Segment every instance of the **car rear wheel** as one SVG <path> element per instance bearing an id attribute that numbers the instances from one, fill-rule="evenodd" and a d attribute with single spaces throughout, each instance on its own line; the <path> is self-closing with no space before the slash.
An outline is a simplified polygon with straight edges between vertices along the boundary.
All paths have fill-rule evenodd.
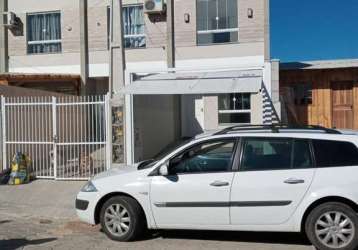
<path id="1" fill-rule="evenodd" d="M 123 196 L 116 196 L 111 198 L 105 202 L 101 209 L 100 216 L 100 220 L 102 228 L 105 233 L 110 239 L 118 241 L 131 241 L 136 239 L 143 233 L 146 224 L 144 215 L 142 210 L 138 202 L 133 199 L 129 197 Z"/>
<path id="2" fill-rule="evenodd" d="M 312 210 L 308 216 L 305 224 L 305 228 L 307 236 L 314 246 L 321 250 L 352 250 L 358 248 L 358 217 L 356 213 L 352 208 L 345 204 L 336 202 L 329 202 L 320 205 Z"/>

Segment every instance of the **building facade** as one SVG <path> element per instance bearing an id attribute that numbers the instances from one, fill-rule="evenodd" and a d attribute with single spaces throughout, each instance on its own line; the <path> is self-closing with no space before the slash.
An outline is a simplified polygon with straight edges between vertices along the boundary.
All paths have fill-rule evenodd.
<path id="1" fill-rule="evenodd" d="M 290 123 L 295 123 L 307 125 L 319 125 L 327 127 L 346 129 L 358 129 L 358 60 L 335 60 L 331 61 L 320 61 L 304 62 L 282 63 L 280 66 L 280 90 L 282 98 L 282 119 Z"/>
<path id="2" fill-rule="evenodd" d="M 150 14 L 144 13 L 143 0 L 123 0 L 124 41 L 126 49 L 126 85 L 138 83 L 138 87 L 122 92 L 127 94 L 126 103 L 126 138 L 127 158 L 131 161 L 151 157 L 162 147 L 182 137 L 189 137 L 202 132 L 235 124 L 259 124 L 272 121 L 280 111 L 278 80 L 278 62 L 270 62 L 269 39 L 269 0 L 176 0 L 174 5 L 175 47 L 176 63 L 175 74 L 168 74 L 168 68 L 166 64 L 166 13 Z M 10 0 L 8 9 L 20 18 L 23 31 L 16 34 L 9 34 L 9 64 L 10 72 L 32 74 L 64 74 L 79 75 L 81 69 L 79 1 L 67 0 L 58 1 L 46 0 Z M 109 37 L 110 21 L 109 0 L 88 0 L 88 33 L 89 81 L 85 87 L 87 94 L 104 94 L 108 91 L 109 63 Z M 156 80 L 169 85 L 158 85 L 144 91 L 140 82 L 146 81 L 145 76 L 162 73 Z M 218 91 L 214 92 L 204 86 L 216 86 Z M 174 91 L 174 84 L 180 87 Z M 198 84 L 196 91 L 191 90 Z M 169 88 L 173 91 L 162 91 Z M 227 78 L 233 79 L 231 84 Z M 43 83 L 51 85 L 51 81 Z"/>

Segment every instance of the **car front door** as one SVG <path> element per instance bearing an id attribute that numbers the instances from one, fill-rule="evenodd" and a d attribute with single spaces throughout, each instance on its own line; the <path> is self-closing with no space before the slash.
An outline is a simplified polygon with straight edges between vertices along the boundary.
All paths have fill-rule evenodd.
<path id="1" fill-rule="evenodd" d="M 232 166 L 234 159 L 236 144 L 236 139 L 221 139 L 219 140 L 211 140 L 199 143 L 184 150 L 172 157 L 168 162 L 168 176 L 153 176 L 151 184 L 150 197 L 153 214 L 158 227 L 163 228 L 198 228 L 213 225 L 229 225 L 229 209 L 230 189 L 233 178 Z"/>
<path id="2" fill-rule="evenodd" d="M 288 220 L 294 212 L 310 186 L 313 178 L 314 172 L 311 150 L 309 141 L 301 139 L 279 138 L 244 138 L 242 145 L 243 151 L 239 171 L 235 173 L 231 194 L 231 224 L 238 225 L 274 225 L 281 224 Z"/>

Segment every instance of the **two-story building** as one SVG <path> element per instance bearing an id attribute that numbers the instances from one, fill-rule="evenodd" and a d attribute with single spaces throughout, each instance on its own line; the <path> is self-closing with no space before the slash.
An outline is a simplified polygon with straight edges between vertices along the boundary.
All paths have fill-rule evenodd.
<path id="1" fill-rule="evenodd" d="M 269 0 L 174 0 L 175 45 L 176 67 L 168 71 L 166 63 L 166 12 L 152 15 L 144 12 L 143 0 L 123 0 L 123 12 L 126 67 L 126 83 L 122 93 L 127 94 L 126 103 L 126 139 L 127 157 L 130 161 L 151 157 L 167 144 L 181 137 L 192 136 L 201 132 L 235 124 L 259 124 L 272 121 L 274 115 L 280 113 L 278 82 L 278 62 L 270 62 L 269 23 Z M 70 0 L 10 0 L 8 9 L 19 17 L 23 26 L 23 34 L 9 34 L 9 58 L 10 72 L 33 74 L 80 75 L 80 13 L 78 1 Z M 109 0 L 88 0 L 88 35 L 89 79 L 86 91 L 89 94 L 105 94 L 108 90 L 109 66 Z M 50 80 L 41 82 L 41 89 L 60 91 L 61 86 Z"/>

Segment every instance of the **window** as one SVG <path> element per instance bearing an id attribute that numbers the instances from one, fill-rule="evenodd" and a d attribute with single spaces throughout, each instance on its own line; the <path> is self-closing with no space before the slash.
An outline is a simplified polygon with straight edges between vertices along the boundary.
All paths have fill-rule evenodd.
<path id="1" fill-rule="evenodd" d="M 308 168 L 313 167 L 309 144 L 307 140 L 295 139 L 271 138 L 249 138 L 245 140 L 243 156 L 240 170 L 245 171 L 275 170 L 286 169 L 291 169 Z"/>
<path id="2" fill-rule="evenodd" d="M 294 99 L 295 106 L 296 105 L 305 105 L 312 104 L 312 84 L 310 83 L 302 83 L 300 84 L 294 84 L 293 83 L 292 88 Z"/>
<path id="3" fill-rule="evenodd" d="M 354 166 L 354 165 L 358 166 L 358 150 L 356 146 L 352 143 L 348 142 L 337 141 L 321 140 L 312 140 L 314 150 L 315 154 L 316 163 L 317 167 L 326 167 L 349 166 Z"/>
<path id="4" fill-rule="evenodd" d="M 61 17 L 60 12 L 47 12 L 45 13 L 33 13 L 27 15 L 27 50 L 29 54 L 46 53 L 58 53 L 62 51 L 61 44 Z"/>
<path id="5" fill-rule="evenodd" d="M 292 161 L 293 163 L 292 168 L 298 169 L 301 168 L 309 168 L 313 166 L 313 162 L 312 160 L 310 146 L 307 140 L 294 140 L 293 145 L 293 157 Z"/>
<path id="6" fill-rule="evenodd" d="M 142 4 L 138 5 L 131 5 L 123 6 L 123 18 L 124 40 L 124 44 L 125 48 L 145 48 L 146 46 L 145 26 L 144 19 L 143 5 Z M 110 8 L 108 8 L 107 16 L 108 42 L 108 46 L 110 43 Z"/>
<path id="7" fill-rule="evenodd" d="M 231 166 L 231 162 L 235 145 L 235 140 L 222 140 L 218 141 L 212 141 L 193 146 L 193 147 L 176 156 L 170 160 L 169 170 L 170 174 L 191 173 L 219 172 L 224 172 L 230 170 Z"/>
<path id="8" fill-rule="evenodd" d="M 197 0 L 197 43 L 200 45 L 220 43 L 238 42 L 238 11 L 237 0 Z"/>
<path id="9" fill-rule="evenodd" d="M 251 122 L 251 106 L 250 97 L 251 97 L 250 93 L 232 93 L 230 94 L 222 94 L 218 96 L 219 120 L 219 124 L 246 124 Z"/>

